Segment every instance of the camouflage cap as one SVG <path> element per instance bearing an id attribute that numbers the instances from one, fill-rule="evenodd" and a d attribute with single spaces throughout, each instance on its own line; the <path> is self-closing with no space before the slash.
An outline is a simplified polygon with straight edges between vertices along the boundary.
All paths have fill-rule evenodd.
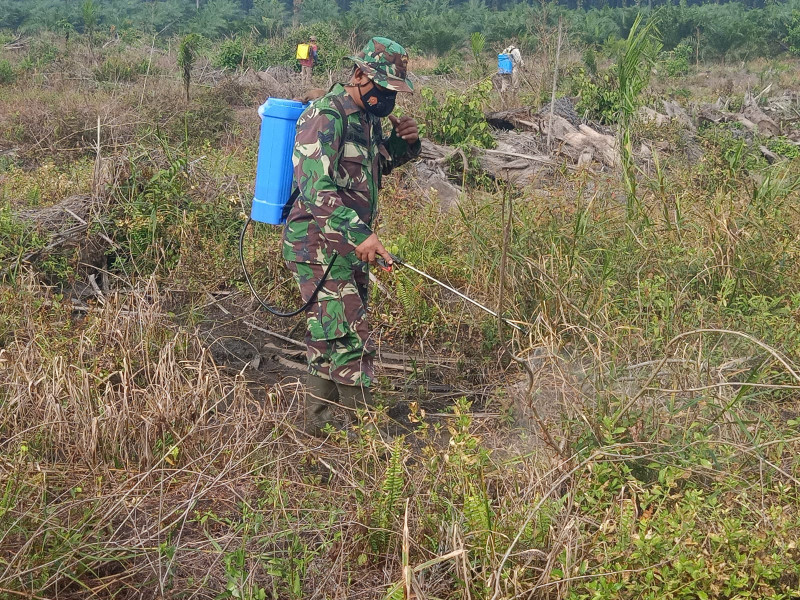
<path id="1" fill-rule="evenodd" d="M 413 85 L 407 78 L 407 72 L 408 56 L 404 48 L 398 43 L 383 37 L 373 37 L 358 55 L 349 57 L 374 83 L 390 90 L 398 92 L 413 92 Z"/>

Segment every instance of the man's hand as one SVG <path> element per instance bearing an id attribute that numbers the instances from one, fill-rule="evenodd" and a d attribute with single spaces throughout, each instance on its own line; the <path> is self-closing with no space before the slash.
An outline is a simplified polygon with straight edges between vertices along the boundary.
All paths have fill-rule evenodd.
<path id="1" fill-rule="evenodd" d="M 393 125 L 396 135 L 408 143 L 413 144 L 419 139 L 419 135 L 417 123 L 413 118 L 406 116 L 399 118 L 393 115 L 389 115 L 389 119 Z"/>
<path id="2" fill-rule="evenodd" d="M 374 264 L 377 257 L 379 256 L 383 258 L 388 266 L 392 264 L 392 258 L 378 238 L 377 234 L 373 233 L 363 242 L 355 248 L 355 253 L 359 260 Z"/>

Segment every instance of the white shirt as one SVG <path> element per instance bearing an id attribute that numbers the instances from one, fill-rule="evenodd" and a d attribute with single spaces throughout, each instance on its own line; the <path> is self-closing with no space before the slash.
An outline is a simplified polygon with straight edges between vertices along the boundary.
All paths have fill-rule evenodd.
<path id="1" fill-rule="evenodd" d="M 515 68 L 518 66 L 520 67 L 524 66 L 524 62 L 521 55 L 520 50 L 514 46 L 510 46 L 504 50 L 503 53 L 509 55 L 512 61 L 512 67 Z"/>

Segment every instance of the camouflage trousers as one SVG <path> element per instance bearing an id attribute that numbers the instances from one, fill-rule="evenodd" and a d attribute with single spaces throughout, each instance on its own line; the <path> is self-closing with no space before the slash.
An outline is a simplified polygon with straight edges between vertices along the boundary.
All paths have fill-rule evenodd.
<path id="1" fill-rule="evenodd" d="M 368 265 L 364 263 L 351 264 L 339 256 L 315 300 L 306 310 L 307 326 L 305 338 L 309 370 L 311 374 L 346 385 L 367 387 L 371 385 L 373 374 L 374 345 L 370 339 L 367 318 Z M 287 261 L 288 268 L 292 271 L 297 282 L 304 302 L 308 301 L 328 265 L 292 262 Z"/>

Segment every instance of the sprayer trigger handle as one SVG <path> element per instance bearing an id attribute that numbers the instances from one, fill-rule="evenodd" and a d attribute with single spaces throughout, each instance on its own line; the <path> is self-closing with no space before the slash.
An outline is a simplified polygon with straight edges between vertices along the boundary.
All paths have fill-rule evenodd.
<path id="1" fill-rule="evenodd" d="M 376 257 L 376 264 L 383 270 L 387 272 L 392 272 L 393 266 L 392 264 L 387 264 L 384 258 L 380 257 Z"/>

